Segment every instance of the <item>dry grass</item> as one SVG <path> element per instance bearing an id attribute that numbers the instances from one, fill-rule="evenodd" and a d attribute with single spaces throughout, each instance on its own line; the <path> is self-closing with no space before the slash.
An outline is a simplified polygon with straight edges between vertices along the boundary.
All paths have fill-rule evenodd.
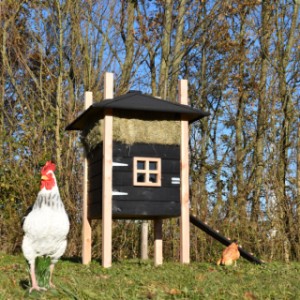
<path id="1" fill-rule="evenodd" d="M 141 119 L 136 117 L 128 118 L 118 116 L 114 116 L 113 121 L 113 140 L 119 142 L 129 145 L 136 143 L 158 144 L 171 145 L 180 145 L 180 121 L 168 120 L 164 120 L 162 117 L 158 119 L 154 120 Z M 85 130 L 82 135 L 82 142 L 88 151 L 93 150 L 98 144 L 102 142 L 103 121 L 102 119 L 97 122 L 92 127 Z"/>

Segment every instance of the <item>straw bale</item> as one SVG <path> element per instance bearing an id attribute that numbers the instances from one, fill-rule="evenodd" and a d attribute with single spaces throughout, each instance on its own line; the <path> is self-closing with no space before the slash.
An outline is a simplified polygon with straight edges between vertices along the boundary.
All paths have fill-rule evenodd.
<path id="1" fill-rule="evenodd" d="M 120 116 L 113 116 L 113 140 L 130 145 L 137 143 L 157 144 L 172 145 L 180 145 L 180 121 L 176 120 L 166 120 L 162 117 L 159 117 L 155 120 L 147 118 L 131 118 Z M 82 132 L 82 143 L 88 152 L 94 149 L 103 140 L 102 135 L 103 119 L 100 120 Z M 141 117 L 140 113 L 138 117 Z"/>
<path id="2" fill-rule="evenodd" d="M 87 153 L 88 153 L 94 149 L 98 144 L 102 142 L 103 138 L 102 137 L 103 119 L 102 119 L 97 122 L 96 121 L 93 125 L 86 128 L 82 131 L 81 136 L 81 141 Z"/>

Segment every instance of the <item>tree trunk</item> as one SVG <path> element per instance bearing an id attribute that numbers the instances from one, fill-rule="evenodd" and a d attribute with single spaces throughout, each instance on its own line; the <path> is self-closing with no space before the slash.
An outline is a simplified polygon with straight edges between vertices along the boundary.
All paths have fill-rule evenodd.
<path id="1" fill-rule="evenodd" d="M 243 80 L 244 76 L 245 68 L 244 64 L 246 63 L 245 51 L 243 43 L 245 36 L 245 24 L 243 18 L 244 18 L 243 14 L 240 21 L 241 23 L 240 27 L 239 42 L 240 46 L 239 53 L 241 58 L 238 67 L 238 80 L 237 87 L 238 91 L 237 108 L 235 129 L 236 131 L 235 149 L 236 169 L 236 188 L 237 190 L 236 203 L 238 211 L 238 217 L 241 222 L 244 222 L 246 219 L 246 196 L 244 174 L 244 159 L 245 155 L 244 142 L 243 129 L 244 131 L 244 122 L 246 100 L 246 96 L 244 88 L 244 84 Z"/>
<path id="2" fill-rule="evenodd" d="M 255 180 L 254 193 L 252 205 L 251 218 L 253 225 L 257 224 L 259 215 L 260 207 L 260 200 L 261 192 L 263 185 L 264 157 L 265 135 L 267 120 L 267 108 L 268 102 L 266 98 L 267 84 L 267 75 L 269 63 L 269 48 L 271 32 L 271 27 L 272 23 L 271 16 L 272 12 L 271 7 L 271 1 L 267 0 L 262 2 L 262 11 L 261 15 L 262 23 L 261 48 L 261 65 L 259 85 L 259 99 L 256 124 L 257 122 L 257 127 L 255 149 Z"/>
<path id="3" fill-rule="evenodd" d="M 135 1 L 131 0 L 122 1 L 122 11 L 125 11 L 125 4 L 127 4 L 127 13 L 122 15 L 122 20 L 126 17 L 124 16 L 127 15 L 126 33 L 125 34 L 123 20 L 121 23 L 121 35 L 124 42 L 125 43 L 126 55 L 124 63 L 122 67 L 122 72 L 119 89 L 118 94 L 123 94 L 127 92 L 130 84 L 131 76 L 131 71 L 133 66 L 134 46 L 134 19 L 135 5 Z"/>
<path id="4" fill-rule="evenodd" d="M 62 13 L 60 3 L 58 0 L 56 0 L 57 19 L 58 23 L 58 29 L 59 33 L 58 38 L 58 53 L 59 57 L 58 66 L 59 67 L 58 72 L 56 95 L 56 108 L 55 106 L 56 114 L 56 126 L 55 131 L 56 151 L 56 163 L 59 170 L 61 170 L 62 165 L 61 162 L 62 147 L 61 140 L 60 129 L 61 131 L 62 107 L 62 88 L 63 66 L 63 36 Z"/>
<path id="5" fill-rule="evenodd" d="M 5 134 L 4 125 L 4 109 L 5 89 L 5 71 L 4 64 L 5 66 L 5 61 L 4 57 L 6 56 L 6 34 L 7 22 L 4 20 L 2 20 L 2 10 L 4 9 L 1 4 L 0 7 L 0 24 L 3 26 L 1 30 L 2 43 L 1 52 L 1 66 L 0 91 L 0 161 L 4 160 L 3 154 L 4 140 L 4 132 Z"/>
<path id="6" fill-rule="evenodd" d="M 288 40 L 284 43 L 284 34 L 283 32 L 284 28 L 280 28 L 281 11 L 282 7 L 277 6 L 277 17 L 276 22 L 278 43 L 278 47 L 277 51 L 278 55 L 279 85 L 279 93 L 281 104 L 282 113 L 283 115 L 281 127 L 280 146 L 280 153 L 278 169 L 278 184 L 280 207 L 280 215 L 283 228 L 284 248 L 284 256 L 287 263 L 290 256 L 289 250 L 290 250 L 289 244 L 291 247 L 293 252 L 295 252 L 296 245 L 294 244 L 294 240 L 292 236 L 292 230 L 293 222 L 291 218 L 292 207 L 289 201 L 289 197 L 286 190 L 287 186 L 288 160 L 288 152 L 290 148 L 290 136 L 292 120 L 293 116 L 291 100 L 288 84 L 287 73 L 287 69 L 290 58 L 292 48 L 294 43 L 295 33 L 298 15 L 299 5 L 294 4 L 291 25 L 288 34 Z"/>
<path id="7" fill-rule="evenodd" d="M 297 164 L 296 183 L 296 189 L 297 193 L 296 198 L 296 216 L 297 220 L 296 224 L 297 228 L 299 228 L 300 220 L 300 113 L 298 113 L 298 120 L 297 139 L 296 151 L 297 153 Z M 297 249 L 297 257 L 299 260 L 300 254 L 299 244 L 300 238 L 300 230 L 297 230 L 296 237 L 296 241 L 298 242 Z"/>
<path id="8" fill-rule="evenodd" d="M 171 101 L 175 101 L 177 93 L 176 89 L 180 71 L 180 65 L 182 58 L 184 54 L 184 50 L 182 48 L 183 43 L 184 39 L 183 33 L 184 29 L 184 19 L 186 11 L 186 0 L 180 0 L 179 5 L 177 19 L 176 35 L 175 40 L 174 48 L 172 52 L 172 60 L 170 68 L 172 72 L 171 77 L 169 95 L 169 97 Z"/>
<path id="9" fill-rule="evenodd" d="M 208 196 L 206 184 L 207 168 L 206 164 L 207 156 L 207 145 L 209 136 L 208 127 L 208 118 L 203 118 L 200 123 L 201 133 L 201 140 L 196 144 L 200 145 L 200 157 L 199 180 L 199 185 L 200 203 L 197 203 L 201 209 L 200 215 L 202 220 L 206 220 L 208 209 Z M 201 59 L 201 75 L 200 73 L 201 86 L 200 99 L 201 103 L 200 107 L 203 111 L 207 111 L 207 82 L 206 78 L 207 74 L 207 69 L 206 50 L 207 49 L 203 48 Z"/>
<path id="10" fill-rule="evenodd" d="M 164 12 L 163 33 L 161 49 L 162 53 L 161 58 L 159 85 L 159 96 L 165 99 L 168 97 L 168 80 L 170 61 L 170 44 L 171 40 L 172 22 L 173 0 L 167 0 L 165 1 Z"/>

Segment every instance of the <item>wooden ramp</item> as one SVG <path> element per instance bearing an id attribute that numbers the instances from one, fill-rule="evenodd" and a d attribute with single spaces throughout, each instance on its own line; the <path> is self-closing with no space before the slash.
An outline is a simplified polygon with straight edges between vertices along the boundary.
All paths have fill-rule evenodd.
<path id="1" fill-rule="evenodd" d="M 226 246 L 231 245 L 232 241 L 223 236 L 218 232 L 210 227 L 206 224 L 194 216 L 190 214 L 190 222 L 197 227 L 221 243 Z M 247 252 L 243 249 L 239 247 L 239 251 L 241 256 L 251 262 L 257 264 L 262 264 L 263 262 L 251 254 Z"/>

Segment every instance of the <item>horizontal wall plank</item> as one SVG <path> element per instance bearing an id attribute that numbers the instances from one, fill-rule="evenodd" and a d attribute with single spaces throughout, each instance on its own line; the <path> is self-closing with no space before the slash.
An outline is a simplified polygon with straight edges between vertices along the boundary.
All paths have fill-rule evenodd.
<path id="1" fill-rule="evenodd" d="M 152 203 L 131 201 L 125 204 L 124 202 L 113 201 L 112 212 L 114 219 L 122 219 L 126 218 L 133 219 L 152 219 L 161 218 L 180 217 L 180 207 L 175 203 L 170 203 L 166 204 L 160 203 Z M 89 218 L 94 219 L 101 219 L 102 215 L 102 210 L 100 204 L 94 204 L 89 206 Z"/>
<path id="2" fill-rule="evenodd" d="M 131 145 L 126 145 L 115 141 L 114 145 L 113 154 L 114 158 L 119 159 L 136 156 L 141 156 L 158 157 L 172 159 L 180 159 L 180 147 L 177 145 L 168 145 L 150 144 L 146 144 L 138 143 Z"/>

